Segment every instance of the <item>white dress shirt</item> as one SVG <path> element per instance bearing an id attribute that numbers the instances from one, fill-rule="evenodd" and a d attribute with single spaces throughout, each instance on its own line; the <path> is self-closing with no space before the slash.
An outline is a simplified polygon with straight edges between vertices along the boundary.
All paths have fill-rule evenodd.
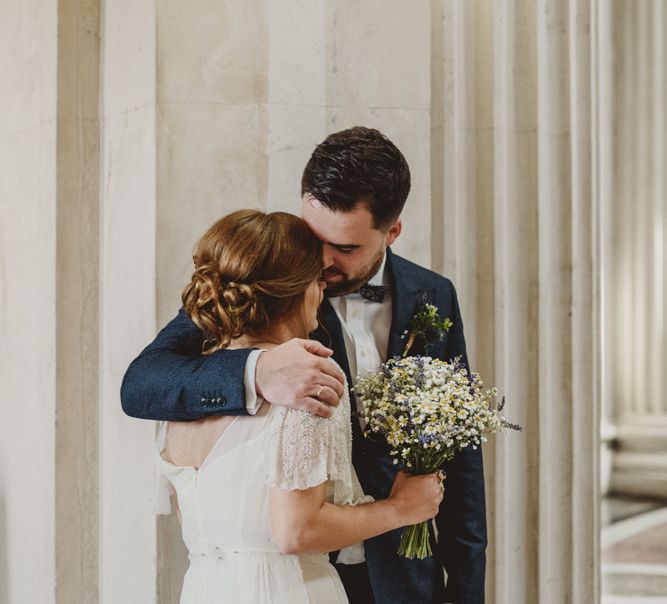
<path id="1" fill-rule="evenodd" d="M 386 359 L 392 311 L 390 292 L 388 290 L 382 302 L 375 302 L 367 300 L 358 293 L 328 299 L 339 318 L 342 329 L 351 376 L 354 384 L 358 375 L 364 375 L 370 372 L 375 372 Z M 342 550 L 336 562 L 343 564 L 353 564 L 365 562 L 365 555 L 361 544 L 356 544 L 346 550 Z M 372 285 L 390 285 L 386 269 L 386 253 L 378 272 L 367 282 Z M 360 420 L 362 429 L 365 427 L 363 420 Z"/>
<path id="2" fill-rule="evenodd" d="M 386 361 L 392 311 L 391 294 L 388 290 L 382 302 L 375 302 L 367 300 L 358 293 L 328 299 L 339 318 L 343 334 L 351 376 L 354 384 L 359 375 L 365 376 L 369 372 L 375 373 L 381 364 Z M 371 285 L 389 285 L 389 280 L 386 271 L 386 253 L 382 263 L 376 274 L 367 282 Z"/>

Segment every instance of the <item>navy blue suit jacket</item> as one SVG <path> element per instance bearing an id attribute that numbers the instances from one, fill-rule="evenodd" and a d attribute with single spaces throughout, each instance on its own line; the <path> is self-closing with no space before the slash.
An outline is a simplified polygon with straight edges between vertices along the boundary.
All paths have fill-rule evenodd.
<path id="1" fill-rule="evenodd" d="M 484 599 L 485 552 L 487 543 L 482 451 L 468 449 L 443 466 L 447 473 L 446 494 L 435 520 L 438 536 L 432 535 L 434 557 L 423 560 L 407 560 L 396 555 L 402 530 L 392 531 L 365 542 L 367 565 L 377 604 L 412 603 L 416 604 L 450 602 L 457 604 L 482 604 Z M 123 410 L 130 416 L 158 420 L 190 420 L 213 414 L 245 414 L 244 369 L 249 350 L 225 350 L 201 356 L 202 334 L 181 309 L 177 317 L 171 321 L 131 364 L 125 375 L 121 390 Z M 459 356 L 467 363 L 462 321 L 454 288 L 449 280 L 394 254 L 388 248 L 387 259 L 392 289 L 392 316 L 387 357 L 401 354 L 405 342 L 401 337 L 424 294 L 438 307 L 440 316 L 450 318 L 454 324 L 444 340 L 435 344 L 429 351 L 430 355 L 446 360 Z M 353 462 L 365 492 L 377 498 L 388 497 L 396 471 L 386 443 L 364 439 L 357 420 L 353 417 Z M 325 300 L 320 311 L 321 327 L 313 336 L 334 350 L 334 358 L 347 374 L 348 384 L 352 382 L 340 324 L 330 304 Z M 443 568 L 448 573 L 445 586 Z M 424 351 L 412 350 L 411 355 Z"/>

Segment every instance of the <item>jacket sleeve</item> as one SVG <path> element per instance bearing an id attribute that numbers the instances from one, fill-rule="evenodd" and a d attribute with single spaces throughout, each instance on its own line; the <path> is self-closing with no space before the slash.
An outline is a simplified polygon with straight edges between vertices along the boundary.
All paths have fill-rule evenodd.
<path id="1" fill-rule="evenodd" d="M 132 417 L 165 421 L 185 421 L 198 419 L 210 415 L 246 415 L 244 379 L 246 361 L 252 349 L 221 350 L 208 355 L 201 355 L 203 339 L 202 333 L 181 308 L 176 317 L 160 331 L 153 342 L 146 347 L 127 369 L 121 387 L 121 402 L 124 412 Z"/>
<path id="2" fill-rule="evenodd" d="M 445 496 L 435 520 L 438 532 L 437 555 L 448 575 L 444 601 L 460 604 L 483 604 L 487 538 L 483 464 L 481 448 L 474 450 L 470 447 L 460 453 L 442 468 L 446 471 Z M 454 324 L 447 336 L 444 359 L 448 361 L 459 355 L 468 368 L 462 320 L 454 287 L 450 284 L 451 315 Z"/>

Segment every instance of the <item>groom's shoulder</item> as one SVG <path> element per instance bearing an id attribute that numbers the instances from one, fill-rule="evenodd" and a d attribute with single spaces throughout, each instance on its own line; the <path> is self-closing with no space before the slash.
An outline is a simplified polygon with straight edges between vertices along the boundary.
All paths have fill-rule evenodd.
<path id="1" fill-rule="evenodd" d="M 424 288 L 435 288 L 449 290 L 454 290 L 454 285 L 450 279 L 432 270 L 418 264 L 394 253 L 392 258 L 395 266 L 401 273 L 409 275 L 412 280 Z"/>

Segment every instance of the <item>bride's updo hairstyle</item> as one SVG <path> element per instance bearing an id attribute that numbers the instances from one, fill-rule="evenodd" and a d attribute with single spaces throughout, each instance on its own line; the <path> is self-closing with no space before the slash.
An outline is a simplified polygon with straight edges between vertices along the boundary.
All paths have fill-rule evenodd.
<path id="1" fill-rule="evenodd" d="M 302 317 L 305 291 L 322 272 L 322 259 L 321 244 L 301 218 L 284 212 L 265 213 L 249 209 L 234 212 L 222 218 L 212 225 L 195 246 L 193 257 L 195 269 L 190 282 L 182 292 L 184 310 L 205 335 L 203 353 L 208 354 L 228 346 L 232 339 L 245 335 L 257 336 L 265 332 L 272 323 L 293 317 Z"/>

